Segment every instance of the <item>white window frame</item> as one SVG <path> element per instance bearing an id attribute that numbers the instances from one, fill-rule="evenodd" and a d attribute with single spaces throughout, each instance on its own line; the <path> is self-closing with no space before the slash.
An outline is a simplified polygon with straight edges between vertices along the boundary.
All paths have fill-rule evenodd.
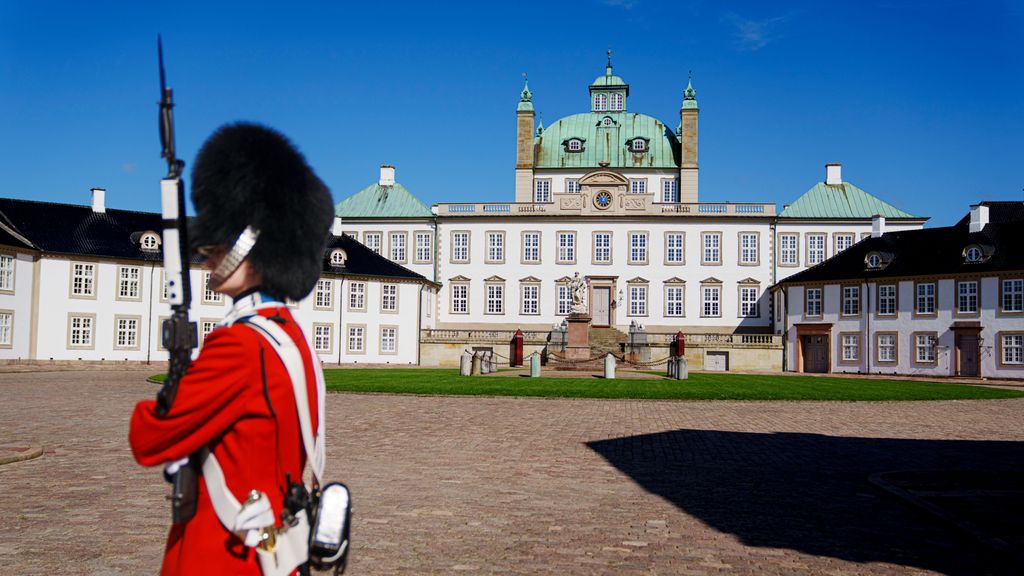
<path id="1" fill-rule="evenodd" d="M 836 233 L 833 235 L 834 253 L 838 254 L 850 248 L 854 244 L 855 235 L 851 233 Z"/>
<path id="2" fill-rule="evenodd" d="M 662 180 L 662 203 L 680 203 L 678 180 L 672 178 Z"/>
<path id="3" fill-rule="evenodd" d="M 414 236 L 415 240 L 415 246 L 414 263 L 431 263 L 433 260 L 433 244 L 431 232 L 416 232 Z"/>
<path id="4" fill-rule="evenodd" d="M 681 284 L 667 284 L 665 287 L 665 317 L 685 317 L 685 285 Z"/>
<path id="5" fill-rule="evenodd" d="M 898 334 L 894 332 L 880 332 L 876 334 L 876 361 L 879 363 L 894 364 L 898 364 Z"/>
<path id="6" fill-rule="evenodd" d="M 999 354 L 1000 364 L 1014 367 L 1024 365 L 1024 333 L 1016 332 L 1017 333 L 999 334 L 1000 349 Z"/>
<path id="7" fill-rule="evenodd" d="M 408 234 L 405 232 L 389 232 L 389 259 L 394 262 L 402 264 L 406 263 L 408 254 L 407 246 Z"/>
<path id="8" fill-rule="evenodd" d="M 398 338 L 398 327 L 391 325 L 382 325 L 380 328 L 379 352 L 383 355 L 396 355 L 398 352 L 397 342 Z"/>
<path id="9" fill-rule="evenodd" d="M 94 349 L 95 345 L 96 315 L 89 313 L 68 313 L 67 348 L 71 350 L 79 350 Z"/>
<path id="10" fill-rule="evenodd" d="M 142 270 L 140 266 L 117 266 L 118 282 L 118 286 L 116 296 L 116 300 L 129 301 L 140 301 L 142 298 Z"/>
<path id="11" fill-rule="evenodd" d="M 571 310 L 571 306 L 572 302 L 571 297 L 571 291 L 567 283 L 561 282 L 556 285 L 556 316 L 565 316 L 569 314 Z"/>
<path id="12" fill-rule="evenodd" d="M 8 309 L 0 310 L 0 348 L 5 349 L 13 348 L 14 330 L 14 317 L 15 311 Z"/>
<path id="13" fill-rule="evenodd" d="M 893 317 L 897 315 L 898 309 L 898 291 L 897 284 L 878 284 L 877 293 L 877 316 L 888 316 Z"/>
<path id="14" fill-rule="evenodd" d="M 630 255 L 629 264 L 637 264 L 644 265 L 648 263 L 649 234 L 647 232 L 631 231 L 629 233 Z"/>
<path id="15" fill-rule="evenodd" d="M 141 316 L 114 315 L 114 330 L 113 349 L 118 350 L 140 350 L 140 338 Z"/>
<path id="16" fill-rule="evenodd" d="M 609 111 L 622 111 L 624 108 L 624 98 L 622 94 L 618 92 L 615 92 L 610 94 L 608 101 L 608 107 Z"/>
<path id="17" fill-rule="evenodd" d="M 399 285 L 392 283 L 381 283 L 381 294 L 380 309 L 382 313 L 390 313 L 397 314 L 399 311 Z"/>
<path id="18" fill-rule="evenodd" d="M 557 258 L 556 262 L 559 264 L 576 264 L 576 233 L 571 231 L 559 231 L 556 236 L 557 240 Z"/>
<path id="19" fill-rule="evenodd" d="M 575 178 L 567 178 L 565 181 L 565 189 L 566 193 L 580 193 L 581 189 L 579 179 Z"/>
<path id="20" fill-rule="evenodd" d="M 15 290 L 15 277 L 17 260 L 15 255 L 4 252 L 0 252 L 0 293 L 13 294 Z"/>
<path id="21" fill-rule="evenodd" d="M 915 304 L 914 313 L 917 315 L 924 315 L 931 316 L 936 314 L 937 290 L 938 287 L 937 282 L 923 282 L 915 284 Z"/>
<path id="22" fill-rule="evenodd" d="M 738 236 L 739 244 L 739 264 L 747 266 L 755 266 L 760 264 L 759 236 L 759 232 L 740 232 Z"/>
<path id="23" fill-rule="evenodd" d="M 813 266 L 824 261 L 826 256 L 827 235 L 823 233 L 806 233 L 807 249 L 806 262 L 808 266 Z"/>
<path id="24" fill-rule="evenodd" d="M 861 290 L 859 285 L 845 285 L 841 287 L 841 316 L 852 317 L 859 316 L 861 308 Z"/>
<path id="25" fill-rule="evenodd" d="M 956 310 L 958 315 L 973 315 L 978 314 L 980 298 L 980 285 L 979 281 L 973 280 L 968 281 L 960 281 L 956 282 L 957 296 L 957 305 Z"/>
<path id="26" fill-rule="evenodd" d="M 525 315 L 540 315 L 540 284 L 536 283 L 523 283 L 520 287 L 521 303 L 520 314 Z"/>
<path id="27" fill-rule="evenodd" d="M 96 289 L 97 279 L 97 263 L 75 262 L 70 262 L 70 278 L 69 295 L 73 298 L 84 298 L 95 299 L 97 291 Z"/>
<path id="28" fill-rule="evenodd" d="M 317 282 L 314 289 L 313 308 L 321 310 L 334 310 L 333 294 L 334 280 L 321 278 Z"/>
<path id="29" fill-rule="evenodd" d="M 1006 278 L 1000 280 L 1001 293 L 1000 304 L 1000 311 L 1003 313 L 1014 314 L 1024 312 L 1024 278 Z"/>
<path id="30" fill-rule="evenodd" d="M 485 314 L 492 315 L 504 315 L 505 311 L 504 300 L 504 283 L 498 282 L 485 282 Z"/>
<path id="31" fill-rule="evenodd" d="M 365 354 L 366 348 L 365 342 L 366 340 L 366 325 L 349 325 L 346 334 L 346 349 L 349 354 Z"/>
<path id="32" fill-rule="evenodd" d="M 665 232 L 665 265 L 685 265 L 685 232 Z"/>
<path id="33" fill-rule="evenodd" d="M 608 265 L 612 264 L 613 250 L 613 235 L 611 231 L 594 231 L 592 235 L 592 262 L 596 265 Z"/>
<path id="34" fill-rule="evenodd" d="M 706 284 L 701 286 L 701 317 L 714 318 L 721 317 L 721 297 L 722 289 L 721 285 L 716 284 L 712 285 Z"/>
<path id="35" fill-rule="evenodd" d="M 318 353 L 329 353 L 333 352 L 333 325 L 329 323 L 318 323 L 313 323 L 313 335 L 312 342 L 314 351 Z"/>
<path id="36" fill-rule="evenodd" d="M 535 179 L 534 186 L 534 203 L 551 203 L 551 179 Z"/>
<path id="37" fill-rule="evenodd" d="M 648 284 L 633 283 L 627 285 L 628 293 L 628 312 L 627 316 L 632 317 L 646 317 L 648 314 Z"/>
<path id="38" fill-rule="evenodd" d="M 936 337 L 934 333 L 914 333 L 913 335 L 915 350 L 915 362 L 921 364 L 936 364 Z"/>
<path id="39" fill-rule="evenodd" d="M 451 233 L 452 242 L 451 263 L 469 263 L 471 258 L 470 245 L 470 231 L 458 230 Z"/>
<path id="40" fill-rule="evenodd" d="M 722 265 L 722 232 L 702 232 L 702 256 L 701 265 Z"/>
<path id="41" fill-rule="evenodd" d="M 541 231 L 522 231 L 522 247 L 521 262 L 524 264 L 539 264 L 541 261 Z"/>
<path id="42" fill-rule="evenodd" d="M 485 233 L 486 241 L 486 252 L 485 263 L 490 264 L 503 264 L 505 261 L 505 233 L 500 231 L 488 231 Z"/>
<path id="43" fill-rule="evenodd" d="M 739 317 L 760 317 L 759 305 L 760 287 L 757 285 L 747 285 L 739 287 L 740 304 Z"/>
<path id="44" fill-rule="evenodd" d="M 783 233 L 779 235 L 779 247 L 780 245 L 779 258 L 780 266 L 799 266 L 799 234 L 793 233 Z"/>
<path id="45" fill-rule="evenodd" d="M 808 288 L 805 288 L 805 317 L 818 318 L 823 317 L 823 297 L 824 289 L 821 287 L 812 287 Z M 817 296 L 812 297 L 812 293 Z M 811 309 L 813 305 L 814 310 Z"/>
<path id="46" fill-rule="evenodd" d="M 349 283 L 348 304 L 348 310 L 353 311 L 366 311 L 366 301 L 367 283 L 363 281 L 352 281 Z"/>
<path id="47" fill-rule="evenodd" d="M 383 232 L 365 232 L 364 235 L 365 244 L 373 253 L 380 255 L 382 254 L 382 244 Z"/>
<path id="48" fill-rule="evenodd" d="M 860 333 L 840 333 L 841 362 L 850 363 L 859 362 L 860 358 Z"/>
<path id="49" fill-rule="evenodd" d="M 647 179 L 630 179 L 630 194 L 647 194 L 646 189 Z"/>
<path id="50" fill-rule="evenodd" d="M 450 314 L 469 314 L 469 293 L 470 287 L 468 282 L 456 282 L 451 284 L 450 289 Z"/>
<path id="51" fill-rule="evenodd" d="M 594 111 L 608 111 L 608 98 L 606 94 L 602 93 L 597 93 L 594 97 Z"/>

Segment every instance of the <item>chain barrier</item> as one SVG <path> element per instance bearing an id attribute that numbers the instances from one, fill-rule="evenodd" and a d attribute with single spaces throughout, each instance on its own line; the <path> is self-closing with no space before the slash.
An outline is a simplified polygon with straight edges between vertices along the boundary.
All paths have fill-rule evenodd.
<path id="1" fill-rule="evenodd" d="M 666 363 L 674 357 L 670 356 L 655 361 L 639 362 L 635 362 L 628 360 L 624 358 L 623 363 L 636 367 L 643 368 L 648 368 L 658 366 Z"/>

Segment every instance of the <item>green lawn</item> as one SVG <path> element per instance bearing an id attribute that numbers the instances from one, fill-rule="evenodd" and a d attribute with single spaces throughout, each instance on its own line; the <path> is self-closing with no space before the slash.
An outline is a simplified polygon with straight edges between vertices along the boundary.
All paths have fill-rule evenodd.
<path id="1" fill-rule="evenodd" d="M 325 369 L 326 388 L 331 391 L 378 393 L 564 397 L 583 398 L 685 399 L 690 400 L 722 399 L 737 400 L 927 400 L 982 399 L 1024 397 L 1024 392 L 948 383 L 821 377 L 693 373 L 686 381 L 584 378 L 460 377 L 457 370 L 409 368 L 377 369 Z"/>

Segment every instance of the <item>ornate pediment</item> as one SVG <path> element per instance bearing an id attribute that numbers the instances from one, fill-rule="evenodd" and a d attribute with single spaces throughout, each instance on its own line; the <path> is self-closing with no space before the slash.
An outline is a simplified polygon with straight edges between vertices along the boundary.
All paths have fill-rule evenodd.
<path id="1" fill-rule="evenodd" d="M 635 277 L 635 278 L 628 280 L 627 281 L 628 284 L 634 284 L 649 283 L 649 281 L 641 277 Z"/>
<path id="2" fill-rule="evenodd" d="M 505 282 L 505 279 L 500 277 L 501 276 L 494 275 L 490 277 L 489 277 L 484 280 L 486 282 Z"/>
<path id="3" fill-rule="evenodd" d="M 625 186 L 629 184 L 629 180 L 617 172 L 609 170 L 596 170 L 584 175 L 579 181 L 581 186 L 585 185 L 592 186 L 601 186 L 618 185 Z"/>
<path id="4" fill-rule="evenodd" d="M 665 284 L 686 284 L 685 280 L 681 279 L 677 277 L 673 277 L 664 281 Z"/>
<path id="5" fill-rule="evenodd" d="M 542 281 L 541 280 L 533 276 L 528 276 L 518 280 L 522 283 L 539 283 Z"/>
<path id="6" fill-rule="evenodd" d="M 565 283 L 570 282 L 572 278 L 568 276 L 564 276 L 555 280 L 556 283 Z"/>
<path id="7" fill-rule="evenodd" d="M 724 283 L 722 281 L 718 279 L 713 277 L 709 277 L 701 281 L 701 284 L 720 284 Z"/>
<path id="8" fill-rule="evenodd" d="M 760 281 L 754 278 L 750 277 L 744 279 L 739 281 L 738 284 L 760 284 Z"/>
<path id="9" fill-rule="evenodd" d="M 449 282 L 466 282 L 470 281 L 470 278 L 460 275 L 459 275 L 449 279 Z"/>

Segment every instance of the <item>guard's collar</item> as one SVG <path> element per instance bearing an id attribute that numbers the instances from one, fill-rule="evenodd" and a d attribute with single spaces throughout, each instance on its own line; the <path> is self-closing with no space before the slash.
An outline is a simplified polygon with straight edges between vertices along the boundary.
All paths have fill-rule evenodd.
<path id="1" fill-rule="evenodd" d="M 230 325 L 241 319 L 254 315 L 260 309 L 280 307 L 284 305 L 280 300 L 268 293 L 257 288 L 252 288 L 238 295 L 233 301 L 232 307 L 228 311 L 221 325 Z"/>

